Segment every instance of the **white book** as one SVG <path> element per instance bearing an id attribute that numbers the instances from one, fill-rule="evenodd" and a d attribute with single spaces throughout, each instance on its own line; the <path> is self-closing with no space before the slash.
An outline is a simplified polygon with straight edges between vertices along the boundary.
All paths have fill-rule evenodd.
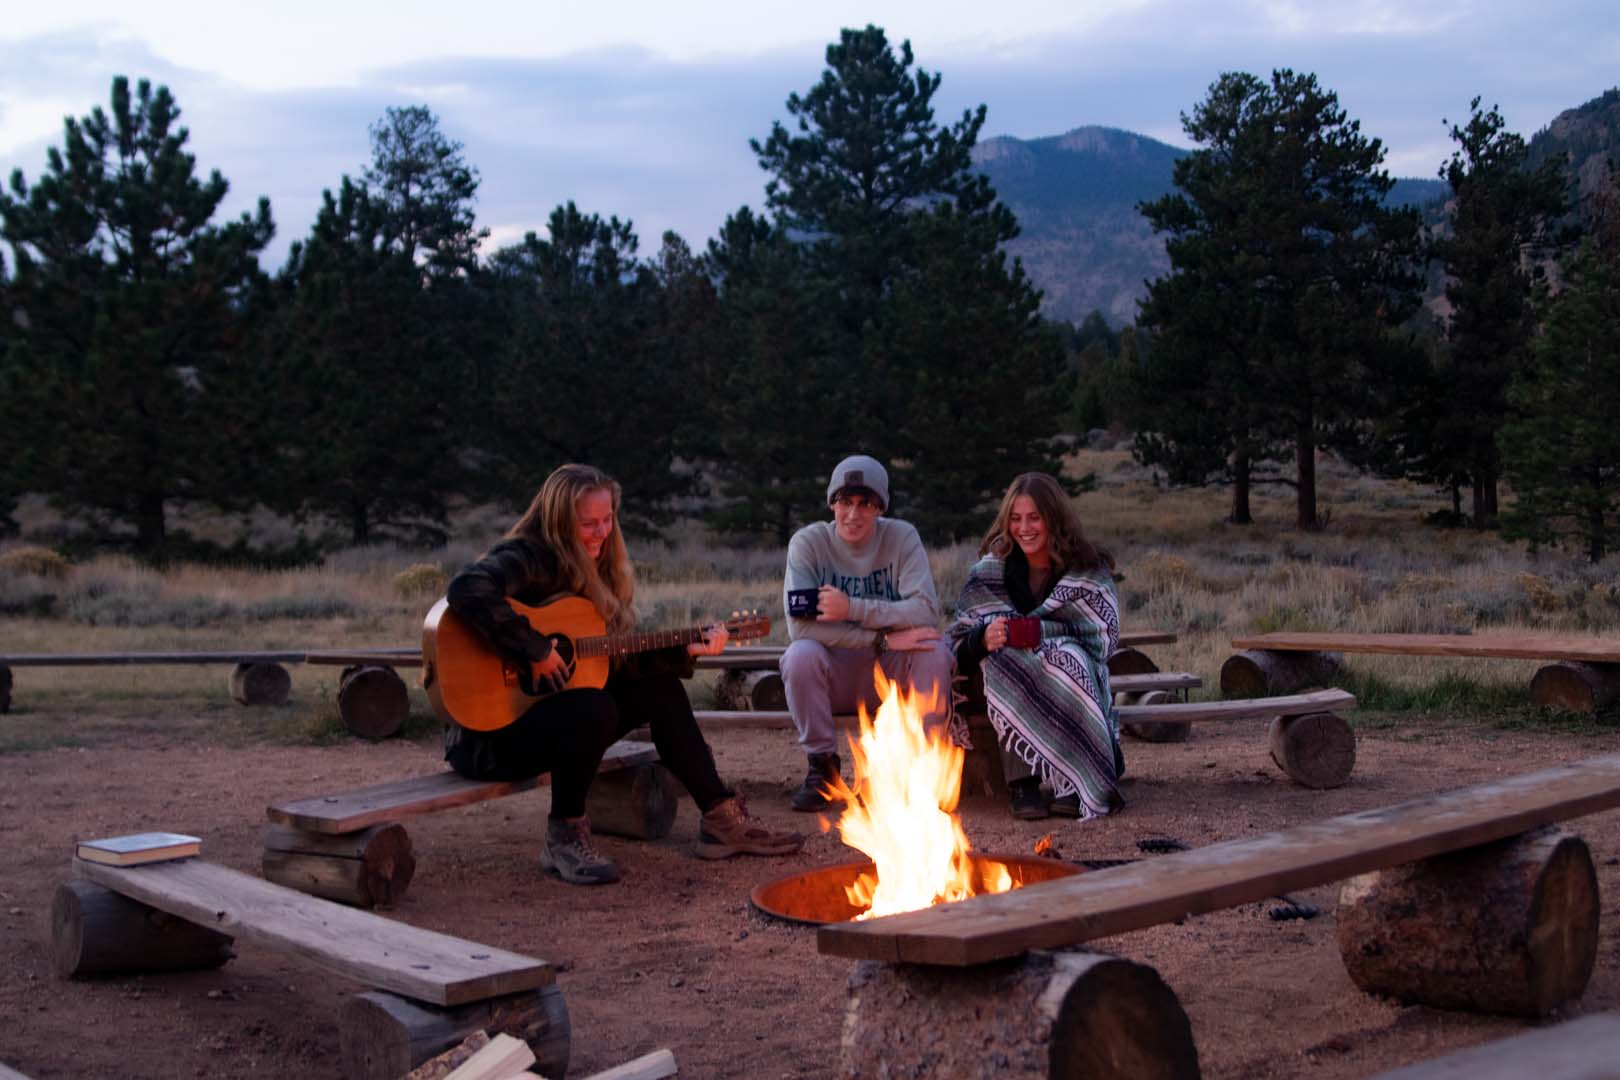
<path id="1" fill-rule="evenodd" d="M 200 852 L 200 839 L 189 835 L 165 832 L 149 832 L 84 841 L 77 843 L 77 858 L 110 865 L 124 866 L 192 857 Z"/>

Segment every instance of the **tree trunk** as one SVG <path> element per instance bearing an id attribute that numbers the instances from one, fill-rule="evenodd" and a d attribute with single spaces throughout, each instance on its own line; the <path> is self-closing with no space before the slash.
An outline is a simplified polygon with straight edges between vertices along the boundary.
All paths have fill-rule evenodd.
<path id="1" fill-rule="evenodd" d="M 166 541 L 165 498 L 159 494 L 141 494 L 137 499 L 135 518 L 137 530 L 137 544 L 141 552 L 150 557 L 161 557 Z"/>
<path id="2" fill-rule="evenodd" d="M 1027 957 L 958 969 L 859 962 L 850 976 L 837 1076 L 852 1080 L 886 1077 L 988 1078 L 1005 1076 L 1134 1080 L 1180 1080 L 1199 1076 L 1198 1058 L 1189 1022 L 1174 993 L 1151 967 L 1092 952 L 1031 952 Z"/>
<path id="3" fill-rule="evenodd" d="M 58 886 L 51 905 L 52 955 L 56 971 L 63 976 L 208 969 L 221 966 L 234 956 L 231 937 L 152 908 L 90 881 L 73 879 Z"/>
<path id="4" fill-rule="evenodd" d="M 291 681 L 289 672 L 281 664 L 262 662 L 242 662 L 235 665 L 229 677 L 228 685 L 233 698 L 240 704 L 253 706 L 260 705 L 278 706 L 286 703 L 290 692 Z"/>
<path id="5" fill-rule="evenodd" d="M 344 669 L 341 674 L 337 699 L 339 714 L 347 730 L 355 735 L 372 739 L 391 738 L 402 729 L 409 714 L 409 692 L 403 680 L 390 666 L 355 665 Z"/>
<path id="6" fill-rule="evenodd" d="M 353 1080 L 395 1080 L 417 1065 L 454 1046 L 475 1031 L 509 1034 L 528 1043 L 544 1076 L 564 1077 L 570 1054 L 571 1024 L 561 988 L 553 984 L 534 990 L 448 1008 L 429 1005 L 381 991 L 365 991 L 346 1000 L 338 1017 L 342 1073 Z"/>
<path id="7" fill-rule="evenodd" d="M 1272 650 L 1246 650 L 1234 654 L 1223 663 L 1220 673 L 1220 687 L 1224 698 L 1254 698 L 1290 694 L 1307 687 L 1325 686 L 1343 670 L 1342 655 L 1338 653 Z"/>
<path id="8" fill-rule="evenodd" d="M 402 897 L 413 877 L 416 864 L 412 842 L 404 826 L 392 822 L 353 833 L 338 835 L 319 834 L 285 825 L 271 825 L 266 832 L 261 874 L 265 879 L 300 891 L 365 908 L 390 907 Z"/>
<path id="9" fill-rule="evenodd" d="M 1234 453 L 1232 464 L 1232 508 L 1229 522 L 1238 525 L 1252 524 L 1250 497 L 1252 463 L 1247 450 L 1239 450 Z"/>
<path id="10" fill-rule="evenodd" d="M 1436 1007 L 1540 1017 L 1584 992 L 1597 956 L 1599 936 L 1599 889 L 1589 850 L 1580 837 L 1544 829 L 1350 879 L 1342 886 L 1336 918 L 1340 952 L 1350 977 L 1363 991 Z"/>
<path id="11" fill-rule="evenodd" d="M 1297 527 L 1304 531 L 1317 531 L 1320 527 L 1316 504 L 1316 490 L 1315 435 L 1313 422 L 1308 421 L 1299 425 L 1296 439 L 1297 491 Z"/>

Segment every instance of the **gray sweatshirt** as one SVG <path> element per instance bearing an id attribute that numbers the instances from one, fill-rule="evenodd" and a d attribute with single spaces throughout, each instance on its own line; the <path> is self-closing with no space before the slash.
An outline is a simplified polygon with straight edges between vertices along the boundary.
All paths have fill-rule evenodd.
<path id="1" fill-rule="evenodd" d="M 801 528 L 792 538 L 788 548 L 783 601 L 787 611 L 786 590 L 833 585 L 852 597 L 847 621 L 833 622 L 788 618 L 789 639 L 809 638 L 829 647 L 872 649 L 877 632 L 920 626 L 938 627 L 941 611 L 925 549 L 914 526 L 901 520 L 879 517 L 871 536 L 857 548 L 839 539 L 833 521 L 818 522 Z"/>

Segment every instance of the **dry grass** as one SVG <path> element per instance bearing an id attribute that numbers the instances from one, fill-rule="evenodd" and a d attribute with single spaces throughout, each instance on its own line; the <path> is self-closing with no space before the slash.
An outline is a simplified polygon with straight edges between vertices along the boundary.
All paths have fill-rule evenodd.
<path id="1" fill-rule="evenodd" d="M 1294 530 L 1291 492 L 1262 492 L 1254 499 L 1255 525 L 1226 525 L 1227 491 L 1162 489 L 1121 450 L 1077 453 L 1075 472 L 1095 472 L 1100 483 L 1078 503 L 1089 532 L 1118 558 L 1127 629 L 1174 629 L 1181 640 L 1152 650 L 1160 666 L 1199 673 L 1212 687 L 1233 635 L 1277 629 L 1453 633 L 1517 629 L 1614 636 L 1620 632 L 1620 558 L 1595 567 L 1558 554 L 1530 555 L 1490 534 L 1426 527 L 1421 517 L 1446 505 L 1437 495 L 1412 485 L 1372 480 L 1325 463 L 1321 480 L 1327 529 L 1311 535 Z M 94 558 L 59 576 L 14 545 L 0 562 L 0 653 L 314 648 L 412 645 L 444 578 L 498 536 L 502 524 L 487 508 L 463 517 L 449 546 L 429 552 L 382 546 L 340 552 L 318 567 L 274 571 L 187 565 L 160 572 L 116 556 Z M 632 544 L 640 578 L 638 605 L 646 625 L 692 625 L 742 609 L 779 614 L 783 551 L 718 547 L 689 523 L 664 544 Z M 17 707 L 65 716 L 90 708 L 133 716 L 179 702 L 223 699 L 224 671 L 212 667 L 18 668 Z M 1350 662 L 1357 691 L 1390 707 L 1489 707 L 1522 697 L 1530 662 L 1356 656 Z M 283 724 L 297 736 L 322 727 L 310 711 L 330 713 L 337 671 L 294 667 L 294 701 Z M 951 604 L 974 554 L 971 543 L 930 552 L 941 598 Z M 770 641 L 786 640 L 778 625 Z"/>

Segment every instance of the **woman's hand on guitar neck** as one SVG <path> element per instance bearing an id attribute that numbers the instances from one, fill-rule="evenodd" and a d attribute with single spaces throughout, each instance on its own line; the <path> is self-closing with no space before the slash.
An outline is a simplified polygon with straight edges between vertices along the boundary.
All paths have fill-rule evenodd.
<path id="1" fill-rule="evenodd" d="M 690 643 L 686 647 L 689 654 L 693 656 L 711 656 L 721 654 L 729 638 L 729 632 L 724 623 L 716 623 L 704 631 L 704 637 L 702 641 Z"/>

